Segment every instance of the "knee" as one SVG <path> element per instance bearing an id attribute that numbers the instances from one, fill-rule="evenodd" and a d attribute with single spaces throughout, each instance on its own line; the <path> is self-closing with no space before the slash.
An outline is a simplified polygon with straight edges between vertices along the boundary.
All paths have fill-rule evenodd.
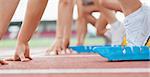
<path id="1" fill-rule="evenodd" d="M 99 36 L 104 36 L 105 30 L 106 29 L 99 27 L 101 26 L 96 26 L 96 30 L 97 30 L 96 34 Z"/>

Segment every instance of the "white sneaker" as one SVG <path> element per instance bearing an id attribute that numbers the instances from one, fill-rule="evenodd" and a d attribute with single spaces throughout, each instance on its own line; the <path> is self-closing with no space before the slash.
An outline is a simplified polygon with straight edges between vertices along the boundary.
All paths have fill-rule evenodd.
<path id="1" fill-rule="evenodd" d="M 147 39 L 148 35 L 150 32 L 150 11 L 149 7 L 145 6 L 143 6 L 136 11 L 126 17 L 124 23 L 126 30 L 126 35 L 128 43 L 128 46 L 144 46 L 145 40 Z"/>
<path id="2" fill-rule="evenodd" d="M 110 24 L 111 26 L 110 31 L 109 29 L 106 33 L 106 36 L 110 38 L 111 40 L 111 44 L 114 45 L 121 45 L 123 41 L 123 39 L 125 35 L 125 29 L 123 25 L 123 23 L 121 23 L 121 22 L 117 20 L 117 21 L 112 24 Z"/>

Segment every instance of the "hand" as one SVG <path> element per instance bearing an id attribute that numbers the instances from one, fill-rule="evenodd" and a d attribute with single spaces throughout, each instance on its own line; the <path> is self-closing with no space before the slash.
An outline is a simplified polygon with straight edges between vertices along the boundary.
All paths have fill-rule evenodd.
<path id="1" fill-rule="evenodd" d="M 47 49 L 46 54 L 47 55 L 58 55 L 58 53 L 62 51 L 62 43 L 63 43 L 62 38 L 56 38 L 52 45 L 51 46 L 51 47 Z M 62 53 L 63 53 L 64 52 L 62 52 Z"/>
<path id="2" fill-rule="evenodd" d="M 25 43 L 18 43 L 17 45 L 15 54 L 13 58 L 9 58 L 5 60 L 10 61 L 19 61 L 26 62 L 32 60 L 32 58 L 30 56 L 30 51 L 28 43 L 24 44 Z"/>

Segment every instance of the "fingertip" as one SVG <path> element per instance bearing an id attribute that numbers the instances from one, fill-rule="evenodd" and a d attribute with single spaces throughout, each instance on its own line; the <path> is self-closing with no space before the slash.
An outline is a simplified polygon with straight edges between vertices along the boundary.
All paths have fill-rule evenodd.
<path id="1" fill-rule="evenodd" d="M 48 56 L 52 56 L 57 55 L 57 52 L 55 51 L 49 51 L 49 52 L 45 54 Z"/>
<path id="2" fill-rule="evenodd" d="M 21 62 L 27 62 L 31 60 L 27 58 L 26 58 L 25 59 L 21 59 Z"/>
<path id="3" fill-rule="evenodd" d="M 66 49 L 66 53 L 68 54 L 72 54 L 71 53 L 70 49 Z"/>
<path id="4" fill-rule="evenodd" d="M 4 60 L 0 60 L 0 64 L 3 65 L 8 65 L 8 63 Z"/>
<path id="5" fill-rule="evenodd" d="M 30 57 L 26 57 L 30 60 L 34 60 Z"/>
<path id="6" fill-rule="evenodd" d="M 61 51 L 60 52 L 61 55 L 63 55 L 67 53 L 63 50 Z"/>

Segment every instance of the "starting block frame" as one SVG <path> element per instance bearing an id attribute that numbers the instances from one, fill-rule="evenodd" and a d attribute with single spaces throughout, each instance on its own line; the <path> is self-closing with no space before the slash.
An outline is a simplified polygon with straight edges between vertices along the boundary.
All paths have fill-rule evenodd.
<path id="1" fill-rule="evenodd" d="M 143 61 L 148 60 L 149 62 L 150 58 L 150 47 L 146 46 L 123 46 L 125 47 L 121 46 L 117 46 L 105 45 L 103 46 L 74 46 L 70 47 L 71 49 L 79 53 L 97 53 L 101 56 L 108 59 L 108 61 L 141 61 L 145 60 Z"/>

